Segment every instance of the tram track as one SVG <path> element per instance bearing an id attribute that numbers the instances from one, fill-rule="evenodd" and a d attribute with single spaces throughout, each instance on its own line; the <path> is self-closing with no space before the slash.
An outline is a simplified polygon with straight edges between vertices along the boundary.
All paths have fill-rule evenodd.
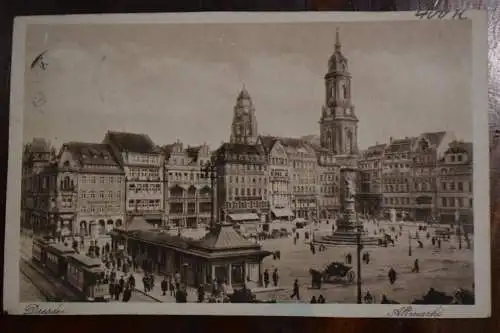
<path id="1" fill-rule="evenodd" d="M 41 267 L 32 262 L 32 260 L 25 250 L 21 248 L 20 267 L 20 271 L 40 292 L 49 302 L 64 302 L 62 301 L 70 302 L 81 301 L 80 297 L 68 287 L 54 277 L 49 276 L 47 272 Z"/>

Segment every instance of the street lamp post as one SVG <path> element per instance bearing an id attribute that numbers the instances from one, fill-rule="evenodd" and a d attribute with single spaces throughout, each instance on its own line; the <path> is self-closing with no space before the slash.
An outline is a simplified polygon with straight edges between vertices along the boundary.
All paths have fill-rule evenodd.
<path id="1" fill-rule="evenodd" d="M 408 234 L 408 255 L 411 256 L 412 256 L 412 252 L 411 241 L 412 237 L 411 236 L 411 232 L 409 229 Z"/>
<path id="2" fill-rule="evenodd" d="M 362 265 L 361 264 L 361 254 L 363 246 L 361 241 L 362 225 L 359 224 L 359 219 L 357 222 L 356 238 L 357 254 L 357 304 L 362 304 L 362 284 L 361 277 L 362 279 L 361 269 Z"/>
<path id="3" fill-rule="evenodd" d="M 203 170 L 205 174 L 205 176 L 210 178 L 211 184 L 212 195 L 211 196 L 211 214 L 210 227 L 211 231 L 215 226 L 216 222 L 217 209 L 215 195 L 216 197 L 216 166 L 214 161 L 213 159 L 207 163 Z"/>
<path id="4" fill-rule="evenodd" d="M 462 249 L 462 240 L 461 229 L 460 215 L 458 211 L 459 210 L 455 211 L 455 225 L 458 229 L 457 231 L 457 235 L 459 243 L 459 249 Z"/>

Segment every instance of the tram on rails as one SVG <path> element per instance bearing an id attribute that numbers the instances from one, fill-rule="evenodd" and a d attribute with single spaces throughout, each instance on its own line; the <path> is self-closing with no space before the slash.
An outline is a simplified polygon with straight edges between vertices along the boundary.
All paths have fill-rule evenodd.
<path id="1" fill-rule="evenodd" d="M 32 255 L 33 261 L 44 267 L 54 276 L 60 279 L 78 294 L 78 298 L 82 301 L 95 302 L 104 302 L 109 300 L 110 298 L 108 285 L 104 281 L 105 272 L 102 266 L 100 260 L 76 253 L 74 249 L 68 247 L 60 243 L 56 243 L 49 239 L 41 238 L 37 238 L 33 240 Z"/>
<path id="2" fill-rule="evenodd" d="M 36 237 L 33 239 L 32 248 L 32 259 L 41 265 L 44 265 L 46 260 L 45 253 L 44 249 L 49 245 L 53 243 L 54 243 L 54 239 L 52 237 L 48 236 L 38 236 L 40 237 Z"/>

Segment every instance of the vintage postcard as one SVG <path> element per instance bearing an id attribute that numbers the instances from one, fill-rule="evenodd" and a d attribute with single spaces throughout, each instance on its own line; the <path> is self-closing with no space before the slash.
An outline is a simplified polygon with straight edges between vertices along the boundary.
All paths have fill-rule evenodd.
<path id="1" fill-rule="evenodd" d="M 13 52 L 4 303 L 10 314 L 170 314 L 460 318 L 490 316 L 489 164 L 487 102 L 487 46 L 486 13 L 469 11 L 429 19 L 413 12 L 385 13 L 224 13 L 26 17 L 16 19 Z"/>

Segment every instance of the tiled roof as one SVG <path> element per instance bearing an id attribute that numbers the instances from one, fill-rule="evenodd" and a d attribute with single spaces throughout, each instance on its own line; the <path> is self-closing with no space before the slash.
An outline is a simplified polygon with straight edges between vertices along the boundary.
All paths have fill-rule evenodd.
<path id="1" fill-rule="evenodd" d="M 202 146 L 197 146 L 195 147 L 189 147 L 185 150 L 188 157 L 195 161 L 197 160 L 201 149 L 202 149 Z"/>
<path id="2" fill-rule="evenodd" d="M 150 231 L 140 230 L 138 231 L 132 232 L 130 236 L 139 239 L 156 244 L 159 244 L 173 247 L 181 249 L 188 249 L 190 243 L 185 239 L 179 236 L 171 235 L 167 233 L 156 231 Z"/>
<path id="3" fill-rule="evenodd" d="M 119 229 L 123 229 L 129 231 L 145 231 L 152 230 L 153 226 L 146 221 L 143 217 L 139 216 L 133 216 L 127 220 L 125 225 L 124 225 Z"/>
<path id="4" fill-rule="evenodd" d="M 472 142 L 454 141 L 450 143 L 449 147 L 444 154 L 449 153 L 467 153 L 471 161 L 473 158 L 473 144 Z"/>
<path id="5" fill-rule="evenodd" d="M 445 137 L 446 133 L 445 131 L 439 131 L 441 132 L 436 132 L 422 133 L 422 136 L 426 138 L 430 141 L 431 144 L 435 145 L 439 145 L 444 137 Z"/>
<path id="6" fill-rule="evenodd" d="M 263 155 L 264 153 L 263 149 L 260 145 L 256 145 L 239 143 L 223 143 L 217 150 L 217 154 L 223 153 L 227 152 L 237 154 L 242 154 L 244 153 L 252 155 Z"/>
<path id="7" fill-rule="evenodd" d="M 43 153 L 50 152 L 51 150 L 50 144 L 43 138 L 34 138 L 30 144 L 29 142 L 29 151 L 32 153 Z"/>
<path id="8" fill-rule="evenodd" d="M 110 131 L 106 134 L 110 141 L 118 147 L 118 149 L 130 152 L 141 153 L 160 153 L 161 151 L 154 143 L 148 135 L 144 134 L 131 133 L 123 132 L 118 132 Z"/>
<path id="9" fill-rule="evenodd" d="M 260 140 L 264 149 L 266 153 L 269 153 L 278 139 L 276 137 L 272 136 L 260 136 Z"/>
<path id="10" fill-rule="evenodd" d="M 411 149 L 413 142 L 417 139 L 413 137 L 411 138 L 399 139 L 395 139 L 390 142 L 385 149 L 385 153 L 389 153 L 407 152 L 411 151 Z"/>
<path id="11" fill-rule="evenodd" d="M 260 245 L 252 242 L 244 238 L 240 234 L 239 235 L 231 224 L 221 224 L 211 231 L 198 241 L 193 243 L 193 247 L 195 247 L 211 251 L 224 250 L 258 249 L 260 249 Z"/>
<path id="12" fill-rule="evenodd" d="M 386 144 L 378 144 L 368 147 L 363 153 L 363 157 L 367 158 L 379 156 L 383 155 L 384 151 L 386 147 Z"/>
<path id="13" fill-rule="evenodd" d="M 78 160 L 81 164 L 102 165 L 114 166 L 119 167 L 118 162 L 115 157 L 112 153 L 111 148 L 106 144 L 96 143 L 74 142 L 70 142 L 63 145 L 63 148 L 66 148 L 72 155 L 74 159 Z"/>

